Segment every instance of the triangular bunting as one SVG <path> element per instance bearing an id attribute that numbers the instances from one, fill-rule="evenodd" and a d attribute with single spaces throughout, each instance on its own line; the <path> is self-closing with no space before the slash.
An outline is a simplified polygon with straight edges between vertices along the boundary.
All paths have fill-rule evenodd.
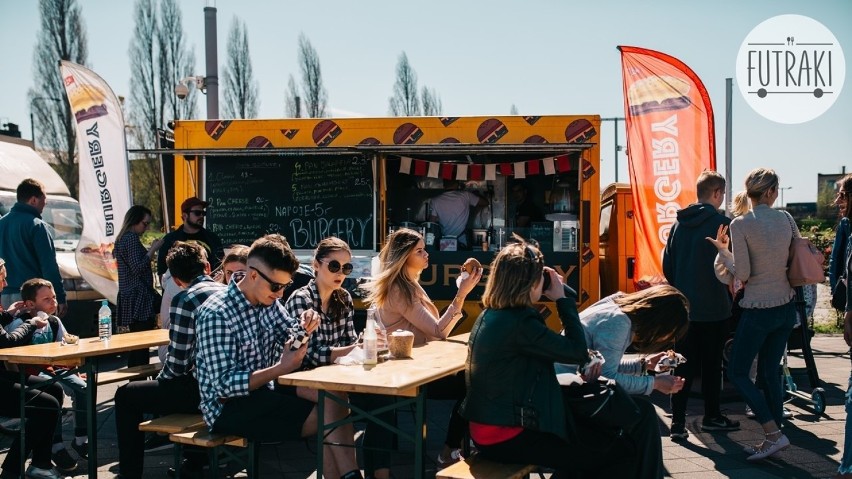
<path id="1" fill-rule="evenodd" d="M 516 162 L 518 163 L 514 163 L 513 167 L 514 171 L 514 175 L 516 179 L 522 179 L 526 177 L 525 166 L 525 162 Z"/>
<path id="2" fill-rule="evenodd" d="M 411 172 L 411 167 L 412 159 L 408 157 L 401 157 L 400 160 L 400 164 L 399 173 L 406 174 L 410 174 Z"/>
<path id="3" fill-rule="evenodd" d="M 561 155 L 556 158 L 556 167 L 559 172 L 563 173 L 571 170 L 570 164 L 570 160 L 568 155 Z"/>
<path id="4" fill-rule="evenodd" d="M 428 164 L 428 171 L 427 176 L 433 178 L 438 178 L 439 174 L 439 171 L 441 163 L 435 162 L 427 162 Z"/>
<path id="5" fill-rule="evenodd" d="M 471 164 L 470 167 L 470 179 L 476 181 L 480 181 L 484 179 L 484 165 L 478 164 Z"/>
<path id="6" fill-rule="evenodd" d="M 496 171 L 497 165 L 495 164 L 489 164 L 485 165 L 485 177 L 484 179 L 488 181 L 492 181 L 496 180 Z"/>
<path id="7" fill-rule="evenodd" d="M 526 167 L 527 174 L 532 175 L 540 175 L 540 160 L 530 160 L 526 162 Z"/>
<path id="8" fill-rule="evenodd" d="M 549 157 L 541 160 L 545 175 L 555 175 L 555 170 L 554 159 L 553 157 Z"/>
<path id="9" fill-rule="evenodd" d="M 468 165 L 466 164 L 458 164 L 456 170 L 456 180 L 464 181 L 468 180 Z"/>
<path id="10" fill-rule="evenodd" d="M 427 168 L 428 166 L 426 161 L 422 160 L 418 160 L 414 159 L 414 174 L 417 176 L 425 176 L 427 172 Z"/>
<path id="11" fill-rule="evenodd" d="M 504 176 L 511 176 L 513 172 L 513 169 L 512 164 L 508 163 L 501 163 L 499 164 L 500 170 L 500 174 Z"/>
<path id="12" fill-rule="evenodd" d="M 454 170 L 454 165 L 451 163 L 442 163 L 440 168 L 441 172 L 441 178 L 445 180 L 452 180 L 454 175 L 453 176 Z"/>

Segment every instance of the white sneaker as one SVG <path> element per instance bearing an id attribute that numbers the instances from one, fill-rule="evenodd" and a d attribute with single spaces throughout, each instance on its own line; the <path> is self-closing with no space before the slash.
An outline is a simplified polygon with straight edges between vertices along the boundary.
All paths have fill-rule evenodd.
<path id="1" fill-rule="evenodd" d="M 437 463 L 439 467 L 443 468 L 464 460 L 464 458 L 461 453 L 461 449 L 452 449 L 449 458 L 444 458 L 440 453 L 437 459 Z"/>
<path id="2" fill-rule="evenodd" d="M 25 475 L 27 478 L 38 479 L 71 479 L 70 476 L 63 476 L 59 471 L 54 468 L 40 468 L 30 465 L 26 470 Z"/>
<path id="3" fill-rule="evenodd" d="M 790 446 L 789 438 L 782 434 L 775 442 L 765 439 L 762 445 L 757 448 L 755 452 L 746 459 L 752 461 L 762 460 L 783 450 Z"/>
<path id="4" fill-rule="evenodd" d="M 748 405 L 746 405 L 745 409 L 745 413 L 746 417 L 750 418 L 754 418 L 756 415 Z"/>
<path id="5" fill-rule="evenodd" d="M 784 406 L 782 413 L 782 417 L 785 419 L 790 419 L 794 416 L 793 415 L 792 411 L 785 407 Z"/>

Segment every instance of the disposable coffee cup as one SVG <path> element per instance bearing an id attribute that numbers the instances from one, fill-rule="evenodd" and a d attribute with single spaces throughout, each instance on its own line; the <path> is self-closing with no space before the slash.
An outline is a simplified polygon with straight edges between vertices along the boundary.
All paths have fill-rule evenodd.
<path id="1" fill-rule="evenodd" d="M 389 335 L 389 349 L 392 357 L 397 359 L 404 358 L 409 358 L 411 357 L 414 340 L 414 335 L 412 332 L 404 330 L 397 330 Z"/>

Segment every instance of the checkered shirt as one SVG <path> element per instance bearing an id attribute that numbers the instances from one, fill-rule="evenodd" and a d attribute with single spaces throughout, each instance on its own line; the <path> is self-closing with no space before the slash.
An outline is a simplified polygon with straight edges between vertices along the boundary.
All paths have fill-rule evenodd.
<path id="1" fill-rule="evenodd" d="M 252 306 L 239 288 L 237 283 L 231 282 L 226 289 L 215 292 L 196 312 L 197 336 L 196 377 L 199 383 L 201 399 L 201 409 L 206 423 L 211 429 L 222 411 L 224 401 L 229 398 L 249 395 L 249 378 L 252 372 L 273 366 L 280 361 L 284 344 L 293 335 L 289 328 L 292 321 L 285 314 L 284 307 L 277 301 L 269 306 Z M 272 388 L 272 381 L 266 387 Z"/>
<path id="2" fill-rule="evenodd" d="M 226 288 L 223 284 L 217 282 L 207 275 L 200 275 L 192 281 L 186 289 L 181 291 L 173 297 L 169 310 L 170 323 L 169 330 L 170 342 L 168 346 L 167 355 L 158 379 L 172 379 L 193 373 L 195 367 L 196 349 L 196 325 L 195 314 L 197 310 L 212 294 Z"/>
<path id="3" fill-rule="evenodd" d="M 332 347 L 345 346 L 354 344 L 357 340 L 353 322 L 354 308 L 351 297 L 346 291 L 346 307 L 343 315 L 338 318 L 334 318 L 322 312 L 321 301 L 315 280 L 311 280 L 308 285 L 298 289 L 292 293 L 285 306 L 285 311 L 292 321 L 291 328 L 299 325 L 301 315 L 304 311 L 312 309 L 320 313 L 321 319 L 319 327 L 310 336 L 307 353 L 302 363 L 302 369 L 312 369 L 319 366 L 331 364 L 331 353 Z"/>

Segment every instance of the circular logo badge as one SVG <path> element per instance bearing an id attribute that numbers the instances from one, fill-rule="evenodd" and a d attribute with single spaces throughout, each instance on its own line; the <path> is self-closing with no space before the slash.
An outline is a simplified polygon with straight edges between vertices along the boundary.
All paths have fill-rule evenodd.
<path id="1" fill-rule="evenodd" d="M 842 49 L 833 33 L 819 22 L 807 16 L 789 14 L 772 17 L 756 26 L 747 36 L 740 47 L 736 62 L 736 76 L 739 89 L 748 104 L 758 113 L 768 119 L 779 123 L 792 124 L 804 123 L 820 116 L 831 107 L 841 92 L 845 78 L 846 67 Z"/>

